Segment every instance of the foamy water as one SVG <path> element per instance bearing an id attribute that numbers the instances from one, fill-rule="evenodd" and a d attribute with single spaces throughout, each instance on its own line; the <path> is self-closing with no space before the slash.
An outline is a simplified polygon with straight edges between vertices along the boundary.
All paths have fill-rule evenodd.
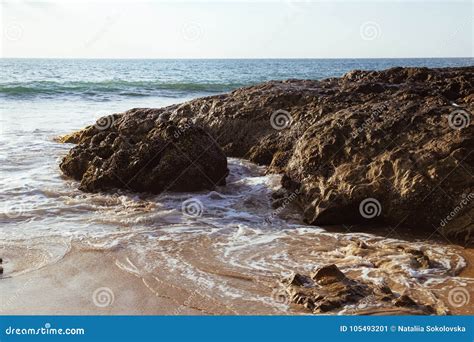
<path id="1" fill-rule="evenodd" d="M 247 314 L 292 312 L 288 302 L 275 295 L 281 278 L 296 272 L 309 272 L 318 266 L 334 263 L 351 276 L 375 284 L 388 284 L 396 290 L 411 288 L 422 298 L 437 302 L 433 289 L 437 291 L 470 280 L 454 277 L 466 263 L 454 248 L 419 242 L 408 242 L 361 233 L 330 233 L 321 228 L 288 221 L 272 214 L 269 194 L 279 186 L 280 175 L 264 175 L 264 169 L 243 160 L 229 159 L 230 173 L 227 184 L 212 191 L 193 193 L 167 193 L 155 196 L 122 192 L 115 193 L 87 194 L 76 190 L 77 182 L 62 178 L 57 167 L 56 158 L 52 158 L 38 173 L 46 178 L 20 187 L 12 181 L 5 185 L 1 196 L 25 199 L 16 212 L 3 212 L 1 234 L 2 247 L 0 251 L 6 266 L 4 277 L 14 277 L 57 262 L 67 255 L 71 248 L 101 251 L 116 256 L 115 266 L 141 278 L 152 294 L 176 299 L 177 308 L 182 304 L 182 298 L 196 302 L 193 306 L 207 313 Z M 403 250 L 409 248 L 423 250 L 436 266 L 428 269 L 419 269 L 412 264 L 412 256 Z M 62 156 L 69 146 L 51 143 L 52 149 Z M 357 246 L 363 241 L 369 248 L 362 251 Z M 379 306 L 376 302 L 363 305 Z M 348 313 L 357 308 L 347 307 Z"/>

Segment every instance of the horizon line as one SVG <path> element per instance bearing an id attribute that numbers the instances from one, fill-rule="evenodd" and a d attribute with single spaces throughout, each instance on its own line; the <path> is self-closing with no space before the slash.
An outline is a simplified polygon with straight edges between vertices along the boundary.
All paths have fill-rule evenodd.
<path id="1" fill-rule="evenodd" d="M 454 56 L 432 57 L 423 56 L 411 57 L 208 57 L 166 57 L 167 58 L 161 57 L 6 57 L 0 56 L 0 59 L 66 59 L 101 60 L 318 60 L 331 60 L 362 59 L 474 59 L 474 56 Z"/>

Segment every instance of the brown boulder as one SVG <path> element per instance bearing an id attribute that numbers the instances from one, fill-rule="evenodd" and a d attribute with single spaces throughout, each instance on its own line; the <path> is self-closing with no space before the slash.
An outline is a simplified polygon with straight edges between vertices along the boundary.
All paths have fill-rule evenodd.
<path id="1" fill-rule="evenodd" d="M 161 122 L 156 114 L 143 112 L 120 114 L 101 118 L 96 124 L 70 136 L 65 140 L 77 143 L 64 158 L 60 165 L 61 170 L 68 176 L 80 181 L 80 190 L 92 192 L 119 188 L 141 192 L 159 193 L 166 190 L 175 191 L 194 191 L 213 188 L 217 185 L 223 185 L 228 172 L 226 158 L 219 146 L 206 130 L 191 123 L 174 124 L 173 122 Z"/>

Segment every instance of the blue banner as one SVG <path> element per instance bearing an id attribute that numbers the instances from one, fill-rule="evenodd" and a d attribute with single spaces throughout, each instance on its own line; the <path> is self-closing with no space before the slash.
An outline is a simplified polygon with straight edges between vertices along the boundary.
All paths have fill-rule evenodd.
<path id="1" fill-rule="evenodd" d="M 274 342 L 283 341 L 287 342 L 304 341 L 382 341 L 427 341 L 432 342 L 439 341 L 474 342 L 474 316 L 314 316 L 0 316 L 0 341 L 99 341 L 191 341 L 220 342 L 227 341 L 260 342 L 269 341 Z"/>

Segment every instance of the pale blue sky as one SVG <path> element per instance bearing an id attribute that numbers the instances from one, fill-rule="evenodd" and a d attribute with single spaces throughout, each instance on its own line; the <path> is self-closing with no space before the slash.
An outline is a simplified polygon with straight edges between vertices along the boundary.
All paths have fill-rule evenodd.
<path id="1" fill-rule="evenodd" d="M 1 57 L 168 58 L 294 58 L 407 57 L 473 57 L 474 18 L 472 1 L 335 1 L 290 0 L 277 2 L 213 1 L 175 2 L 143 1 L 57 1 L 49 2 L 27 1 L 2 1 L 2 38 Z"/>

